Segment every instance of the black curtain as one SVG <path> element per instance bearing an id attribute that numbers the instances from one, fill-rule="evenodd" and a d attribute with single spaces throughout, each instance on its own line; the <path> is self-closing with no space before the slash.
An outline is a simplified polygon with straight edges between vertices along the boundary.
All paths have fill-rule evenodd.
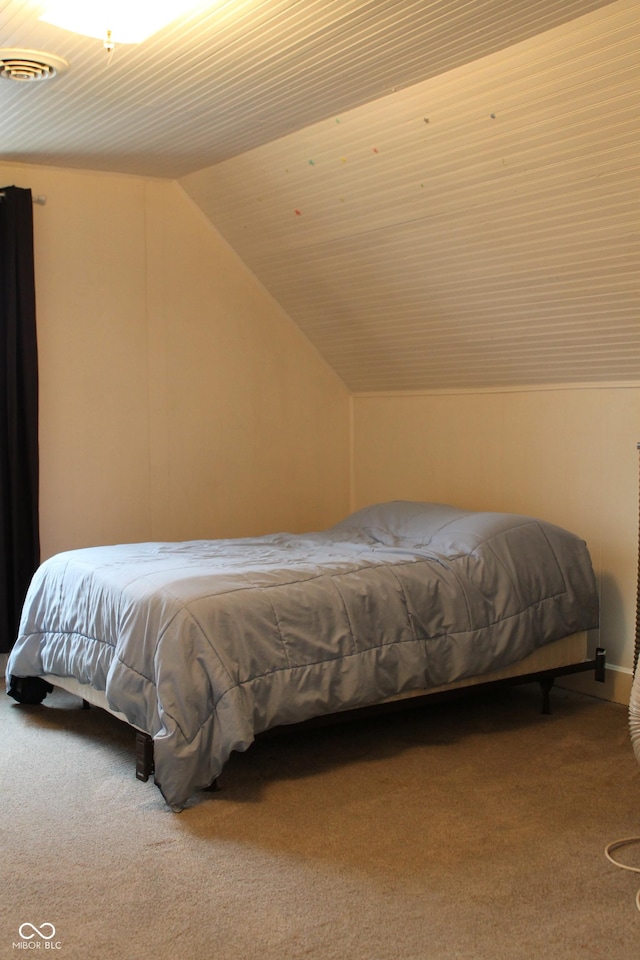
<path id="1" fill-rule="evenodd" d="M 11 186 L 0 189 L 0 529 L 0 652 L 8 652 L 15 643 L 24 596 L 40 558 L 38 498 L 39 494 L 38 429 L 38 384 L 33 239 L 33 208 L 31 190 Z"/>

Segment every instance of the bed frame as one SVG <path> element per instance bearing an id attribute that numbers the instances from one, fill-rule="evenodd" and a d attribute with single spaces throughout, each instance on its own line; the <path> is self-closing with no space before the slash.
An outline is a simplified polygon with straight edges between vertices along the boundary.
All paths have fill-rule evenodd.
<path id="1" fill-rule="evenodd" d="M 550 693 L 558 677 L 584 672 L 593 671 L 595 681 L 605 683 L 606 650 L 598 646 L 593 657 L 587 656 L 587 633 L 581 632 L 551 643 L 537 649 L 526 658 L 504 669 L 429 689 L 417 690 L 367 706 L 346 709 L 334 714 L 317 717 L 292 726 L 297 727 L 339 722 L 368 715 L 378 715 L 386 711 L 396 711 L 405 707 L 415 707 L 462 695 L 470 689 L 485 692 L 502 686 L 538 682 L 542 692 L 542 714 L 550 714 Z M 81 698 L 85 710 L 96 705 L 126 723 L 135 733 L 136 750 L 135 771 L 137 779 L 147 782 L 154 772 L 154 758 L 153 739 L 147 732 L 132 726 L 124 715 L 109 708 L 104 693 L 73 679 L 47 675 L 42 678 L 47 682 Z M 213 790 L 219 789 L 216 780 L 206 789 Z"/>

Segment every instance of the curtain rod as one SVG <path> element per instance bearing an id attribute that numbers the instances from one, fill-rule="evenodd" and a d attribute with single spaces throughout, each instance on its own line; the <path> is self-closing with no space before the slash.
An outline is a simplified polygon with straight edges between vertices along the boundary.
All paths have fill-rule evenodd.
<path id="1" fill-rule="evenodd" d="M 47 200 L 46 195 L 39 195 L 31 198 L 33 203 L 45 206 Z M 6 194 L 2 191 L 0 191 L 0 198 L 4 198 Z"/>

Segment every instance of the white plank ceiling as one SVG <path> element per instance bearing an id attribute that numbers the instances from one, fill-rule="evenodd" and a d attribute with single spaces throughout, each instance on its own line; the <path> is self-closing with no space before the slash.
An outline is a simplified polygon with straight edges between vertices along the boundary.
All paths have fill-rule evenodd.
<path id="1" fill-rule="evenodd" d="M 640 1 L 554 0 L 343 0 L 252 0 L 201 5 L 139 47 L 118 47 L 108 67 L 99 43 L 37 22 L 38 3 L 0 0 L 0 46 L 48 50 L 70 61 L 69 73 L 41 84 L 0 81 L 0 158 L 176 178 L 353 391 L 408 390 L 640 379 L 640 180 L 639 175 Z"/>
<path id="2" fill-rule="evenodd" d="M 44 5 L 38 0 L 0 0 L 0 48 L 30 48 L 64 57 L 71 64 L 66 74 L 46 83 L 0 83 L 0 156 L 11 159 L 173 178 L 197 170 L 328 117 L 506 47 L 607 4 L 608 0 L 208 0 L 183 0 L 184 15 L 140 45 L 117 47 L 110 61 L 100 43 L 38 21 Z"/>

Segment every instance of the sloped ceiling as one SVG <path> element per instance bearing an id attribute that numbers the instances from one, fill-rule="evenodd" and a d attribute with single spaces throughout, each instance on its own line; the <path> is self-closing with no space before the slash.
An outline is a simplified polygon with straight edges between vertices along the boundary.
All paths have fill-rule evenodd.
<path id="1" fill-rule="evenodd" d="M 183 178 L 181 183 L 354 392 L 638 379 L 640 375 L 640 182 L 638 102 L 639 5 L 623 1 L 508 48 Z"/>
<path id="2" fill-rule="evenodd" d="M 0 159 L 176 178 L 353 391 L 368 391 L 640 379 L 638 119 L 640 0 L 232 0 L 188 5 L 184 16 L 140 46 L 118 48 L 109 62 L 99 43 L 38 22 L 41 5 L 33 0 L 0 0 L 0 46 L 50 51 L 69 60 L 69 72 L 46 83 L 0 82 Z"/>

